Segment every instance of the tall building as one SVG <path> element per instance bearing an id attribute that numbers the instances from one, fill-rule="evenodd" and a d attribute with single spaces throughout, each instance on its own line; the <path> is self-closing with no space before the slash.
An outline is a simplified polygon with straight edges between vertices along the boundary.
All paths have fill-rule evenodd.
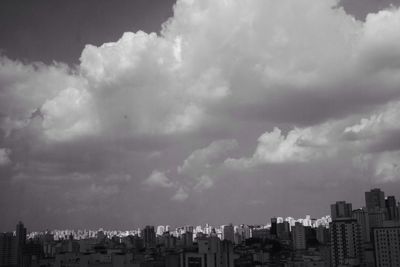
<path id="1" fill-rule="evenodd" d="M 290 227 L 289 222 L 285 221 L 281 222 L 283 223 L 278 223 L 277 226 L 277 235 L 279 239 L 284 240 L 290 240 Z"/>
<path id="2" fill-rule="evenodd" d="M 292 231 L 293 247 L 296 250 L 302 250 L 306 249 L 306 232 L 305 228 L 301 223 L 297 222 L 296 222 L 294 227 L 292 227 Z"/>
<path id="3" fill-rule="evenodd" d="M 367 211 L 372 211 L 376 209 L 384 209 L 385 207 L 385 197 L 384 192 L 377 188 L 373 189 L 368 192 L 365 192 L 365 198 Z"/>
<path id="4" fill-rule="evenodd" d="M 375 266 L 379 267 L 388 266 L 400 266 L 400 227 L 384 227 L 380 228 L 375 228 L 373 231 L 374 239 L 373 237 L 374 242 L 375 258 Z"/>
<path id="5" fill-rule="evenodd" d="M 227 240 L 232 242 L 233 244 L 234 240 L 234 228 L 232 224 L 228 224 L 230 225 L 225 225 L 221 228 L 223 228 L 223 240 Z"/>
<path id="6" fill-rule="evenodd" d="M 385 199 L 384 192 L 379 189 L 375 188 L 368 192 L 365 192 L 365 196 L 366 206 L 368 212 L 369 220 L 369 224 L 371 229 L 377 227 L 382 227 L 385 219 L 385 209 L 386 211 L 385 203 Z"/>
<path id="7" fill-rule="evenodd" d="M 17 264 L 18 266 L 22 266 L 23 260 L 23 251 L 26 243 L 26 239 L 27 231 L 22 222 L 21 221 L 17 224 L 16 229 L 16 238 L 17 256 Z"/>
<path id="8" fill-rule="evenodd" d="M 271 218 L 271 223 L 270 234 L 274 236 L 278 235 L 277 234 L 277 218 Z"/>
<path id="9" fill-rule="evenodd" d="M 188 231 L 188 232 L 183 233 L 181 236 L 182 243 L 183 247 L 188 248 L 189 248 L 193 246 L 193 233 Z"/>
<path id="10" fill-rule="evenodd" d="M 386 220 L 390 220 L 399 221 L 399 211 L 396 200 L 394 196 L 389 196 L 385 199 L 386 213 Z"/>
<path id="11" fill-rule="evenodd" d="M 351 203 L 347 203 L 344 201 L 339 201 L 334 204 L 331 205 L 331 214 L 332 220 L 348 218 L 352 218 L 352 205 Z"/>
<path id="12" fill-rule="evenodd" d="M 330 238 L 329 235 L 329 229 L 326 227 L 322 225 L 321 225 L 317 227 L 316 232 L 316 237 L 317 241 L 321 244 L 326 244 L 328 243 Z"/>
<path id="13" fill-rule="evenodd" d="M 143 230 L 142 232 L 143 236 L 144 244 L 146 248 L 150 248 L 155 247 L 156 243 L 156 235 L 155 231 L 154 226 L 151 226 L 147 225 Z"/>
<path id="14" fill-rule="evenodd" d="M 3 267 L 17 266 L 17 245 L 16 238 L 13 234 L 12 232 L 10 233 L 0 233 L 0 266 Z"/>
<path id="15" fill-rule="evenodd" d="M 331 255 L 331 266 L 339 266 L 343 265 L 356 266 L 362 264 L 363 260 L 362 233 L 361 226 L 356 219 L 352 219 L 351 204 L 342 201 L 335 204 L 331 205 L 331 215 L 333 220 L 330 224 Z"/>
<path id="16" fill-rule="evenodd" d="M 368 212 L 366 210 L 362 209 L 358 209 L 353 211 L 353 218 L 357 220 L 361 227 L 361 230 L 363 242 L 370 242 L 371 240 L 369 220 Z"/>

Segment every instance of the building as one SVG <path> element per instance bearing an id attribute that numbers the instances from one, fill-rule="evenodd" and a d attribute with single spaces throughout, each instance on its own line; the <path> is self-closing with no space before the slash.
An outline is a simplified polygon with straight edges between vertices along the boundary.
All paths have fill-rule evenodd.
<path id="1" fill-rule="evenodd" d="M 271 222 L 270 233 L 272 236 L 276 236 L 277 234 L 277 218 L 271 218 Z"/>
<path id="2" fill-rule="evenodd" d="M 290 227 L 289 222 L 285 221 L 281 222 L 283 223 L 278 223 L 277 226 L 277 235 L 279 239 L 284 240 L 290 240 Z"/>
<path id="3" fill-rule="evenodd" d="M 375 266 L 379 267 L 388 266 L 400 266 L 400 227 L 398 226 L 396 227 L 387 227 L 377 228 L 373 229 L 373 234 L 375 257 Z"/>
<path id="4" fill-rule="evenodd" d="M 142 230 L 143 234 L 144 246 L 147 248 L 151 248 L 155 247 L 156 243 L 156 235 L 155 231 L 154 226 L 150 226 L 148 225 Z"/>
<path id="5" fill-rule="evenodd" d="M 360 266 L 363 262 L 363 251 L 362 232 L 361 225 L 356 221 L 358 220 L 352 218 L 351 204 L 341 201 L 331 205 L 332 219 L 333 219 L 330 225 L 331 256 L 331 266 L 339 266 L 343 265 L 348 266 Z"/>
<path id="6" fill-rule="evenodd" d="M 297 222 L 296 221 L 294 228 L 293 226 L 292 230 L 293 248 L 296 250 L 305 250 L 306 248 L 306 232 L 305 228 L 301 223 Z"/>
<path id="7" fill-rule="evenodd" d="M 362 236 L 363 242 L 369 242 L 371 241 L 370 228 L 369 221 L 369 217 L 368 212 L 364 209 L 358 209 L 353 211 L 353 218 L 357 220 L 357 221 L 361 226 Z"/>
<path id="8" fill-rule="evenodd" d="M 227 240 L 233 242 L 234 242 L 234 228 L 232 224 L 228 224 L 230 225 L 225 225 L 221 228 L 223 228 L 223 240 Z"/>
<path id="9" fill-rule="evenodd" d="M 351 203 L 347 203 L 344 201 L 339 201 L 334 204 L 331 205 L 331 214 L 332 220 L 348 218 L 352 218 L 352 205 Z"/>
<path id="10" fill-rule="evenodd" d="M 386 213 L 386 220 L 390 220 L 399 221 L 399 211 L 396 200 L 394 196 L 389 196 L 385 199 Z"/>
<path id="11" fill-rule="evenodd" d="M 219 267 L 234 267 L 233 243 L 225 240 L 221 242 L 219 238 L 215 236 L 211 236 L 209 237 L 201 237 L 197 239 L 198 246 L 197 249 L 183 250 L 180 257 L 181 267 L 204 267 L 208 266 Z"/>
<path id="12" fill-rule="evenodd" d="M 12 232 L 8 233 L 0 233 L 0 266 L 2 267 L 17 266 L 17 245 L 16 238 L 13 234 Z"/>
<path id="13" fill-rule="evenodd" d="M 368 192 L 365 192 L 366 210 L 367 208 L 369 220 L 369 225 L 371 229 L 377 227 L 382 227 L 385 219 L 385 213 L 386 209 L 385 198 L 384 192 L 377 188 L 375 188 Z M 372 231 L 371 234 L 372 236 Z"/>
<path id="14" fill-rule="evenodd" d="M 321 225 L 316 228 L 316 237 L 317 241 L 321 244 L 327 244 L 329 242 L 330 238 L 329 233 L 329 229 L 326 227 Z"/>
<path id="15" fill-rule="evenodd" d="M 23 253 L 26 242 L 27 229 L 25 228 L 23 223 L 21 221 L 17 224 L 16 229 L 16 238 L 17 256 L 17 264 L 18 266 L 22 266 L 23 262 Z"/>
<path id="16" fill-rule="evenodd" d="M 373 189 L 368 192 L 365 192 L 365 198 L 367 211 L 372 211 L 376 209 L 385 209 L 385 197 L 384 192 L 377 188 Z"/>

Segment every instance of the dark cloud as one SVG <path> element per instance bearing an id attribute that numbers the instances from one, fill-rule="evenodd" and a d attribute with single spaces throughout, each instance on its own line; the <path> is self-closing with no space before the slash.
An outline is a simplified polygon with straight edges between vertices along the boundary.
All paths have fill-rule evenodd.
<path id="1" fill-rule="evenodd" d="M 365 20 L 366 16 L 370 13 L 375 13 L 383 9 L 385 9 L 389 8 L 393 6 L 396 7 L 400 6 L 400 1 L 398 0 L 341 0 L 340 5 L 350 14 L 354 15 L 357 19 L 361 20 Z"/>

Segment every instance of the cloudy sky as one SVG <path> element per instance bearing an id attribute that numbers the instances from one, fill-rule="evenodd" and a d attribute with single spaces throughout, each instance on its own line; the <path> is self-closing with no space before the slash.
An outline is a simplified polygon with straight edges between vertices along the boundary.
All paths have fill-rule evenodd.
<path id="1" fill-rule="evenodd" d="M 364 191 L 377 187 L 400 198 L 400 98 L 400 11 L 398 1 L 374 0 L 279 0 L 201 0 L 177 0 L 136 0 L 130 1 L 83 1 L 59 3 L 37 1 L 30 3 L 1 1 L 0 10 L 0 230 L 12 230 L 17 220 L 23 220 L 29 229 L 62 228 L 111 228 L 130 229 L 148 224 L 182 225 L 186 224 L 265 223 L 273 216 L 329 215 L 329 204 L 339 200 L 351 201 L 356 208 L 364 204 Z"/>

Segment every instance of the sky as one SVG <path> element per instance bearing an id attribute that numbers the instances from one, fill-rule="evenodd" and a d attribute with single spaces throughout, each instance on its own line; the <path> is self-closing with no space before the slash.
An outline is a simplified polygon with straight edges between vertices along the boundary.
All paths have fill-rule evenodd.
<path id="1" fill-rule="evenodd" d="M 106 1 L 22 2 L 0 1 L 0 231 L 12 230 L 18 220 L 22 220 L 29 230 L 80 228 L 132 229 L 146 225 L 249 224 L 265 224 L 274 216 L 317 217 L 329 214 L 329 205 L 341 199 L 352 203 L 354 208 L 364 206 L 364 192 L 376 187 L 400 199 L 400 11 L 398 1 L 374 0 L 283 0 L 279 1 L 267 0 L 185 0 L 169 1 L 161 0 Z"/>

